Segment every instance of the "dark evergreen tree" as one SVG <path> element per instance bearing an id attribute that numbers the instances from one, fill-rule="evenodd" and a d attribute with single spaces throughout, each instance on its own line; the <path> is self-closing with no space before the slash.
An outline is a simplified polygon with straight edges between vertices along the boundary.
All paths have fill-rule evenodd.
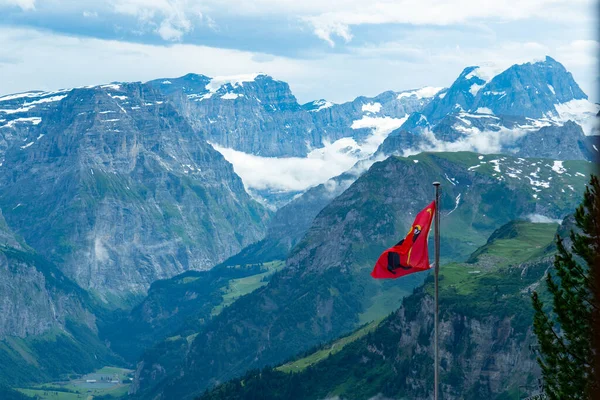
<path id="1" fill-rule="evenodd" d="M 540 347 L 540 354 L 538 361 L 543 373 L 545 394 L 552 400 L 571 399 L 588 399 L 597 398 L 600 388 L 594 374 L 595 366 L 595 356 L 598 352 L 598 339 L 593 332 L 593 321 L 597 320 L 600 303 L 595 286 L 599 272 L 597 267 L 600 253 L 600 184 L 597 176 L 592 176 L 581 204 L 576 210 L 575 217 L 577 231 L 572 230 L 570 234 L 570 247 L 558 234 L 556 240 L 558 252 L 554 260 L 555 272 L 547 274 L 547 287 L 552 303 L 551 311 L 546 309 L 537 291 L 533 293 L 534 319 L 534 331 L 537 336 Z"/>

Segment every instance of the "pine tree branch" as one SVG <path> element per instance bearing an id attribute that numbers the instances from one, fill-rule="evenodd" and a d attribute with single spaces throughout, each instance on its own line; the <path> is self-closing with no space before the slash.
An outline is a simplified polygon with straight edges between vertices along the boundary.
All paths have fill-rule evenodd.
<path id="1" fill-rule="evenodd" d="M 581 363 L 582 366 L 590 367 L 590 365 L 587 361 L 583 360 L 579 357 L 571 352 L 567 346 L 564 342 L 562 338 L 558 336 L 551 325 L 550 321 L 547 322 L 547 327 L 550 332 L 551 332 L 565 352 L 577 361 Z"/>

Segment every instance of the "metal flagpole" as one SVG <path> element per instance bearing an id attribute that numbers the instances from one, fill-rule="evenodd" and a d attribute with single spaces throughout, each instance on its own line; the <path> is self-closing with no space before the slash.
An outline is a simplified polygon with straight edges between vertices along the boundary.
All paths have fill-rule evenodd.
<path id="1" fill-rule="evenodd" d="M 440 199 L 440 182 L 433 182 L 435 189 L 435 229 L 434 233 L 435 263 L 434 271 L 435 289 L 435 305 L 434 328 L 434 388 L 434 400 L 439 400 L 439 353 L 438 340 L 439 332 L 438 327 L 439 323 L 438 319 L 439 309 L 438 294 L 439 296 L 438 277 L 439 273 L 440 235 L 440 211 L 439 207 Z"/>

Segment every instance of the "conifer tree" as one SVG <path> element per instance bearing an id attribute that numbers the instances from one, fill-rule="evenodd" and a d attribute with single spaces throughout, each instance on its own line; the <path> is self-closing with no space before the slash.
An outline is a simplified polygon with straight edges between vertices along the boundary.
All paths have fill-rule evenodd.
<path id="1" fill-rule="evenodd" d="M 551 400 L 597 398 L 600 388 L 594 374 L 598 368 L 595 356 L 599 354 L 599 332 L 593 334 L 593 326 L 600 322 L 600 300 L 597 289 L 600 272 L 597 265 L 600 260 L 600 182 L 593 174 L 586 190 L 582 202 L 575 212 L 575 222 L 578 229 L 570 232 L 571 245 L 567 246 L 563 238 L 557 235 L 556 240 L 558 252 L 554 260 L 555 271 L 547 274 L 547 287 L 551 300 L 551 310 L 546 310 L 538 292 L 533 293 L 534 319 L 534 331 L 538 340 L 540 352 L 538 362 L 541 367 L 544 381 L 544 392 Z"/>

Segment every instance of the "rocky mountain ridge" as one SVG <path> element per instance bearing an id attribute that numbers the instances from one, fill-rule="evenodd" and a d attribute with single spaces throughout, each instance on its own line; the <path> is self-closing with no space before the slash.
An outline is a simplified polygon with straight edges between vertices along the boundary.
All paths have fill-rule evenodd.
<path id="1" fill-rule="evenodd" d="M 35 249 L 58 264 L 65 273 L 86 289 L 90 289 L 104 298 L 126 296 L 133 293 L 143 294 L 151 282 L 191 269 L 208 269 L 263 236 L 269 213 L 249 197 L 230 164 L 205 141 L 202 132 L 195 131 L 160 94 L 147 85 L 136 83 L 110 85 L 72 90 L 54 105 L 54 109 L 30 132 L 25 145 L 8 147 L 0 172 L 0 203 L 8 223 Z"/>
<path id="2" fill-rule="evenodd" d="M 564 66 L 549 56 L 543 61 L 514 65 L 501 72 L 489 67 L 467 67 L 447 90 L 438 93 L 434 99 L 426 105 L 422 112 L 413 113 L 400 128 L 389 135 L 379 149 L 379 154 L 410 154 L 421 151 L 450 150 L 472 150 L 484 152 L 501 152 L 525 157 L 531 156 L 533 146 L 541 149 L 534 155 L 562 160 L 571 159 L 594 159 L 599 150 L 593 149 L 591 135 L 598 134 L 598 113 L 600 105 L 591 103 Z"/>

